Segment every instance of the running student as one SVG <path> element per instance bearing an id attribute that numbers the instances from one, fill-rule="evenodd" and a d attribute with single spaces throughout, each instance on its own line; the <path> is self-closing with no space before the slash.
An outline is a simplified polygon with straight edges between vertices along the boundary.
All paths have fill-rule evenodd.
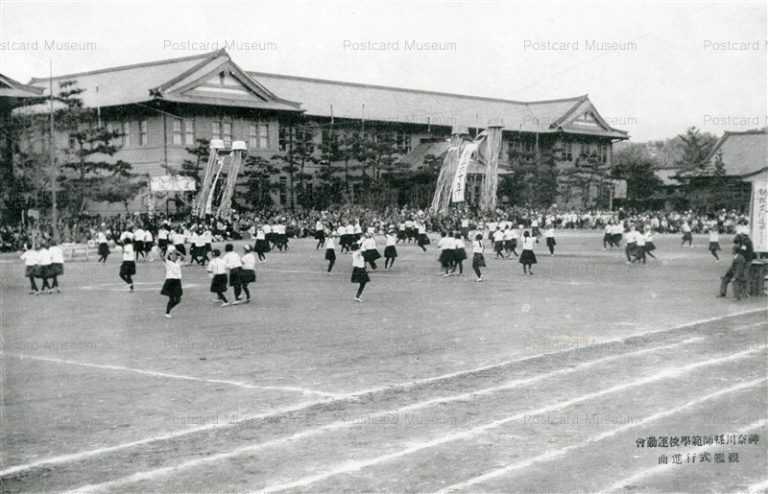
<path id="1" fill-rule="evenodd" d="M 365 234 L 365 237 L 362 241 L 362 245 L 361 249 L 365 261 L 370 264 L 372 270 L 377 270 L 376 260 L 380 258 L 381 255 L 376 248 L 376 242 L 374 237 L 372 233 L 369 232 Z"/>
<path id="2" fill-rule="evenodd" d="M 254 250 L 258 258 L 258 262 L 261 263 L 266 262 L 265 253 L 269 251 L 269 244 L 266 237 L 265 227 L 260 227 L 256 233 L 256 239 L 254 247 Z"/>
<path id="3" fill-rule="evenodd" d="M 98 245 L 98 253 L 99 257 L 97 262 L 100 262 L 105 264 L 110 253 L 107 235 L 102 229 L 97 234 L 96 240 Z"/>
<path id="4" fill-rule="evenodd" d="M 208 263 L 207 269 L 212 278 L 210 288 L 210 292 L 217 294 L 217 300 L 222 302 L 221 306 L 224 307 L 230 305 L 225 295 L 227 288 L 227 269 L 225 264 L 221 257 L 221 252 L 217 249 L 212 250 L 212 258 Z"/>
<path id="5" fill-rule="evenodd" d="M 538 262 L 533 251 L 534 245 L 536 241 L 527 230 L 523 233 L 522 246 L 522 251 L 519 258 L 519 262 L 523 265 L 523 270 L 524 274 L 533 275 L 532 266 Z"/>
<path id="6" fill-rule="evenodd" d="M 398 255 L 396 247 L 396 243 L 400 241 L 398 236 L 396 234 L 394 229 L 390 229 L 386 236 L 386 240 L 384 253 L 385 261 L 385 269 L 388 270 L 392 268 L 396 259 Z"/>
<path id="7" fill-rule="evenodd" d="M 450 271 L 453 265 L 454 257 L 455 243 L 453 238 L 447 235 L 447 234 L 444 230 L 441 234 L 441 238 L 438 244 L 440 251 L 439 261 L 443 271 L 443 276 L 446 277 L 450 276 Z"/>
<path id="8" fill-rule="evenodd" d="M 365 267 L 365 261 L 364 259 L 358 243 L 354 243 L 351 245 L 352 253 L 352 258 L 353 270 L 350 282 L 359 284 L 354 300 L 358 302 L 362 302 L 361 296 L 367 283 L 371 281 Z"/>
<path id="9" fill-rule="evenodd" d="M 38 271 L 38 257 L 37 252 L 33 247 L 31 247 L 26 249 L 24 253 L 19 257 L 25 262 L 25 276 L 30 280 L 30 295 L 38 294 L 39 292 L 35 279 Z"/>
<path id="10" fill-rule="evenodd" d="M 183 293 L 182 285 L 181 281 L 182 277 L 182 273 L 183 257 L 174 249 L 172 250 L 167 250 L 164 256 L 165 274 L 165 279 L 160 294 L 168 297 L 168 301 L 166 307 L 165 318 L 171 318 L 171 310 L 180 303 Z"/>
<path id="11" fill-rule="evenodd" d="M 59 276 L 63 276 L 64 270 L 64 256 L 62 248 L 58 245 L 53 245 L 48 249 L 51 257 L 51 268 L 50 279 L 52 277 L 51 290 L 55 289 L 57 293 L 62 293 L 59 287 L 58 278 Z"/>
<path id="12" fill-rule="evenodd" d="M 256 281 L 256 275 L 255 271 L 256 257 L 252 251 L 254 249 L 249 245 L 244 245 L 244 254 L 241 259 L 242 266 L 240 274 L 240 280 L 243 292 L 245 293 L 246 297 L 245 303 L 249 303 L 251 299 L 251 295 L 247 285 Z"/>
<path id="13" fill-rule="evenodd" d="M 496 258 L 504 258 L 504 252 L 503 254 L 504 244 L 504 234 L 498 226 L 497 226 L 496 230 L 493 234 L 494 249 L 496 253 Z"/>
<path id="14" fill-rule="evenodd" d="M 479 282 L 485 281 L 480 270 L 481 267 L 486 267 L 484 256 L 484 246 L 482 242 L 482 234 L 478 233 L 472 243 L 472 247 L 473 257 L 472 266 L 475 273 L 477 277 L 475 281 Z"/>
<path id="15" fill-rule="evenodd" d="M 232 304 L 235 305 L 241 303 L 242 285 L 241 279 L 242 263 L 240 256 L 234 250 L 233 244 L 229 243 L 225 245 L 225 253 L 222 258 L 229 275 L 229 284 L 234 290 L 235 299 Z"/>
<path id="16" fill-rule="evenodd" d="M 690 226 L 688 222 L 684 221 L 681 227 L 681 230 L 683 234 L 681 244 L 683 247 L 687 241 L 689 247 L 693 248 L 692 241 L 692 231 Z"/>
<path id="17" fill-rule="evenodd" d="M 551 224 L 547 225 L 544 234 L 546 240 L 546 244 L 551 256 L 553 256 L 555 252 L 555 247 L 556 243 L 555 236 L 555 228 L 553 223 L 549 223 Z"/>
<path id="18" fill-rule="evenodd" d="M 42 280 L 42 285 L 41 287 L 42 293 L 51 293 L 50 284 L 49 286 L 48 279 L 51 274 L 51 268 L 52 262 L 51 255 L 46 242 L 42 242 L 38 254 L 38 262 L 39 276 Z"/>
<path id="19" fill-rule="evenodd" d="M 652 253 L 656 248 L 654 241 L 654 234 L 651 226 L 647 227 L 644 235 L 645 237 L 645 254 L 646 254 L 654 259 L 656 259 L 655 255 Z"/>

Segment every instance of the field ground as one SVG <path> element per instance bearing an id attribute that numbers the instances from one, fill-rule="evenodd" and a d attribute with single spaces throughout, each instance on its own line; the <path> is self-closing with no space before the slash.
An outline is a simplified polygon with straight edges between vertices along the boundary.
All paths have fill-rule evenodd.
<path id="1" fill-rule="evenodd" d="M 468 264 L 463 277 L 441 278 L 434 248 L 425 254 L 413 246 L 402 246 L 394 271 L 373 273 L 362 304 L 354 303 L 350 257 L 342 255 L 330 276 L 312 240 L 293 240 L 288 253 L 268 255 L 268 263 L 258 265 L 253 304 L 221 308 L 213 303 L 206 272 L 197 266 L 184 268 L 184 299 L 169 321 L 162 316 L 166 299 L 158 294 L 164 270 L 159 263 L 138 263 L 137 292 L 130 294 L 117 276 L 119 255 L 113 255 L 107 265 L 79 261 L 66 264 L 62 295 L 29 296 L 21 262 L 8 255 L 0 260 L 2 315 L 2 450 L 0 492 L 426 492 L 764 492 L 768 490 L 767 298 L 738 301 L 714 297 L 730 257 L 715 265 L 700 236 L 694 249 L 680 248 L 678 236 L 657 238 L 658 258 L 644 266 L 624 264 L 623 251 L 603 251 L 598 232 L 560 232 L 557 256 L 549 257 L 540 246 L 534 277 L 525 277 L 518 262 L 496 260 L 488 254 L 487 283 L 474 283 Z M 637 439 L 673 440 L 673 447 L 637 447 Z"/>

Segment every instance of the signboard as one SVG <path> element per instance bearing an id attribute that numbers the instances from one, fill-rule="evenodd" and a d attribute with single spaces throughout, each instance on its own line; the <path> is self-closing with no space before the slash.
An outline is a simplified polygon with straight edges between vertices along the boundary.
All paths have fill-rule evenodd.
<path id="1" fill-rule="evenodd" d="M 626 180 L 613 180 L 613 186 L 614 190 L 613 197 L 615 199 L 627 199 L 627 184 Z"/>
<path id="2" fill-rule="evenodd" d="M 752 191 L 750 205 L 750 237 L 753 243 L 755 252 L 768 252 L 768 170 L 750 180 L 752 183 Z"/>
<path id="3" fill-rule="evenodd" d="M 151 177 L 150 187 L 150 191 L 154 193 L 161 192 L 183 192 L 194 191 L 196 190 L 194 178 L 178 175 L 163 175 L 159 176 Z"/>

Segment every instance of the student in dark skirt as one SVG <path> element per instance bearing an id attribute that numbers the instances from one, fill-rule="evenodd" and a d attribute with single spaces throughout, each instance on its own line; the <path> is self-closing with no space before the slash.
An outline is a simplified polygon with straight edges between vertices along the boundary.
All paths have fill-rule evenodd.
<path id="1" fill-rule="evenodd" d="M 212 250 L 212 258 L 208 264 L 207 269 L 212 278 L 210 288 L 210 292 L 216 294 L 218 300 L 222 302 L 222 307 L 228 306 L 229 303 L 225 295 L 228 288 L 227 285 L 227 268 L 221 256 L 221 252 L 217 249 Z"/>
<path id="2" fill-rule="evenodd" d="M 454 247 L 453 262 L 452 273 L 454 273 L 458 267 L 459 276 L 463 275 L 463 262 L 467 257 L 464 240 L 460 232 L 456 232 L 454 236 Z"/>
<path id="3" fill-rule="evenodd" d="M 362 302 L 361 296 L 367 283 L 371 281 L 365 267 L 365 259 L 364 259 L 358 243 L 353 243 L 350 247 L 352 251 L 352 259 L 353 269 L 351 278 L 351 282 L 359 284 L 354 300 L 358 302 Z"/>
<path id="4" fill-rule="evenodd" d="M 38 259 L 37 250 L 33 247 L 31 247 L 26 249 L 24 253 L 20 257 L 25 263 L 25 277 L 30 281 L 30 295 L 37 294 L 40 293 L 35 280 L 38 263 Z"/>
<path id="5" fill-rule="evenodd" d="M 136 273 L 136 255 L 133 243 L 129 242 L 122 245 L 122 261 L 119 272 L 119 276 L 125 283 L 129 285 L 129 291 L 134 292 L 134 283 L 132 278 Z"/>
<path id="6" fill-rule="evenodd" d="M 426 231 L 426 227 L 423 222 L 419 222 L 417 227 L 418 237 L 418 245 L 425 253 L 427 249 L 426 246 L 430 244 L 430 241 Z"/>
<path id="7" fill-rule="evenodd" d="M 329 234 L 325 239 L 324 243 L 325 245 L 325 258 L 328 262 L 327 273 L 331 273 L 336 261 L 335 244 L 335 239 L 333 234 Z"/>
<path id="8" fill-rule="evenodd" d="M 99 257 L 97 262 L 100 262 L 105 264 L 110 253 L 107 235 L 104 231 L 98 231 L 96 240 L 98 244 L 98 255 Z"/>
<path id="9" fill-rule="evenodd" d="M 715 262 L 719 262 L 719 257 L 718 252 L 721 248 L 719 241 L 719 232 L 716 226 L 710 228 L 708 233 L 709 237 L 709 245 L 708 249 L 709 251 L 715 259 Z"/>
<path id="10" fill-rule="evenodd" d="M 472 267 L 476 275 L 476 282 L 480 282 L 484 281 L 480 268 L 486 267 L 484 256 L 484 246 L 482 241 L 483 235 L 479 233 L 477 233 L 472 244 L 472 250 L 473 254 Z"/>
<path id="11" fill-rule="evenodd" d="M 522 250 L 518 261 L 523 265 L 524 274 L 533 275 L 532 266 L 537 263 L 537 259 L 533 250 L 535 244 L 535 240 L 528 231 L 525 231 L 523 235 L 522 244 Z"/>
<path id="12" fill-rule="evenodd" d="M 551 256 L 554 256 L 556 242 L 555 237 L 555 230 L 553 224 L 550 224 L 546 227 L 544 235 L 546 240 L 546 244 Z"/>
<path id="13" fill-rule="evenodd" d="M 654 236 L 652 228 L 650 226 L 646 228 L 644 235 L 645 239 L 645 244 L 644 248 L 646 255 L 652 257 L 650 258 L 656 259 L 655 254 L 654 256 L 653 251 L 657 249 L 654 243 Z"/>
<path id="14" fill-rule="evenodd" d="M 259 228 L 256 233 L 256 242 L 255 240 L 254 250 L 260 263 L 266 261 L 265 253 L 269 251 L 269 243 L 266 238 L 266 234 L 263 228 Z"/>
<path id="15" fill-rule="evenodd" d="M 453 266 L 454 259 L 455 243 L 453 238 L 447 235 L 447 234 L 444 230 L 441 234 L 441 238 L 438 244 L 438 248 L 440 249 L 440 255 L 438 261 L 440 262 L 444 277 L 450 276 L 450 271 Z"/>
<path id="16" fill-rule="evenodd" d="M 251 246 L 246 244 L 244 247 L 244 254 L 241 259 L 242 265 L 240 273 L 240 280 L 243 292 L 245 293 L 246 297 L 245 303 L 249 303 L 251 299 L 251 295 L 247 285 L 256 281 L 256 275 L 255 271 L 256 257 Z"/>
<path id="17" fill-rule="evenodd" d="M 51 269 L 50 278 L 52 279 L 51 286 L 51 290 L 55 289 L 57 293 L 62 293 L 59 287 L 58 278 L 59 276 L 63 276 L 64 272 L 64 256 L 63 251 L 60 245 L 52 245 L 49 249 L 51 260 Z"/>
<path id="18" fill-rule="evenodd" d="M 389 270 L 393 267 L 395 260 L 398 255 L 396 247 L 396 243 L 401 239 L 396 235 L 395 230 L 390 230 L 386 236 L 386 243 L 384 252 L 385 262 L 385 269 Z"/>
<path id="19" fill-rule="evenodd" d="M 235 305 L 241 303 L 242 286 L 241 277 L 240 277 L 242 269 L 242 261 L 239 255 L 234 250 L 233 244 L 229 243 L 225 245 L 225 253 L 222 257 L 223 260 L 228 272 L 229 284 L 234 290 L 235 299 L 232 304 Z"/>
<path id="20" fill-rule="evenodd" d="M 171 318 L 171 310 L 180 303 L 183 294 L 182 283 L 182 266 L 184 261 L 183 257 L 174 249 L 172 250 L 168 249 L 164 257 L 164 261 L 166 273 L 164 282 L 160 294 L 168 297 L 168 301 L 165 314 L 165 318 Z"/>
<path id="21" fill-rule="evenodd" d="M 316 250 L 318 250 L 324 245 L 325 241 L 325 229 L 324 224 L 319 219 L 316 223 L 314 233 L 314 237 L 317 242 L 316 246 Z"/>
<path id="22" fill-rule="evenodd" d="M 366 233 L 361 245 L 362 253 L 364 259 L 371 267 L 371 269 L 375 270 L 377 269 L 376 260 L 382 257 L 376 248 L 376 242 L 374 236 L 370 233 Z"/>

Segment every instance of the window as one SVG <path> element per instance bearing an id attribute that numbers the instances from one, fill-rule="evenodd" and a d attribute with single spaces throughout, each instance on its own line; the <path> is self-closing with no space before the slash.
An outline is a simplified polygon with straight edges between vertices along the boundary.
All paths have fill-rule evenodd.
<path id="1" fill-rule="evenodd" d="M 268 124 L 264 123 L 258 124 L 258 132 L 259 132 L 258 136 L 259 140 L 258 144 L 260 149 L 269 149 L 269 139 Z"/>
<path id="2" fill-rule="evenodd" d="M 139 126 L 139 145 L 144 146 L 148 144 L 148 125 L 147 120 L 141 120 Z"/>
<path id="3" fill-rule="evenodd" d="M 232 122 L 223 122 L 222 127 L 223 139 L 225 146 L 230 146 L 232 142 Z"/>
<path id="4" fill-rule="evenodd" d="M 408 133 L 399 131 L 395 135 L 395 145 L 398 152 L 402 154 L 408 154 L 411 150 L 411 137 Z"/>
<path id="5" fill-rule="evenodd" d="M 288 151 L 290 139 L 290 127 L 280 126 L 279 131 L 279 151 L 284 152 Z"/>
<path id="6" fill-rule="evenodd" d="M 174 118 L 172 124 L 172 141 L 173 145 L 182 145 L 182 120 Z"/>
<path id="7" fill-rule="evenodd" d="M 608 145 L 604 143 L 600 143 L 599 145 L 598 143 L 598 156 L 601 162 L 603 163 L 607 163 L 608 159 Z"/>
<path id="8" fill-rule="evenodd" d="M 533 153 L 534 151 L 534 142 L 530 141 L 525 141 L 524 144 L 524 152 L 527 153 Z"/>
<path id="9" fill-rule="evenodd" d="M 569 141 L 565 141 L 563 144 L 562 159 L 564 160 L 571 161 L 573 160 L 572 147 L 572 143 Z"/>
<path id="10" fill-rule="evenodd" d="M 123 122 L 122 125 L 122 143 L 123 147 L 129 147 L 131 144 L 130 126 L 130 122 Z"/>
<path id="11" fill-rule="evenodd" d="M 184 137 L 185 145 L 191 146 L 195 144 L 194 121 L 194 119 L 184 119 Z"/>
<path id="12" fill-rule="evenodd" d="M 221 139 L 221 124 L 219 121 L 215 121 L 211 123 L 211 131 L 212 139 Z"/>
<path id="13" fill-rule="evenodd" d="M 256 125 L 252 124 L 250 126 L 249 124 L 248 145 L 249 149 L 256 149 L 258 146 L 258 142 L 257 129 Z"/>

